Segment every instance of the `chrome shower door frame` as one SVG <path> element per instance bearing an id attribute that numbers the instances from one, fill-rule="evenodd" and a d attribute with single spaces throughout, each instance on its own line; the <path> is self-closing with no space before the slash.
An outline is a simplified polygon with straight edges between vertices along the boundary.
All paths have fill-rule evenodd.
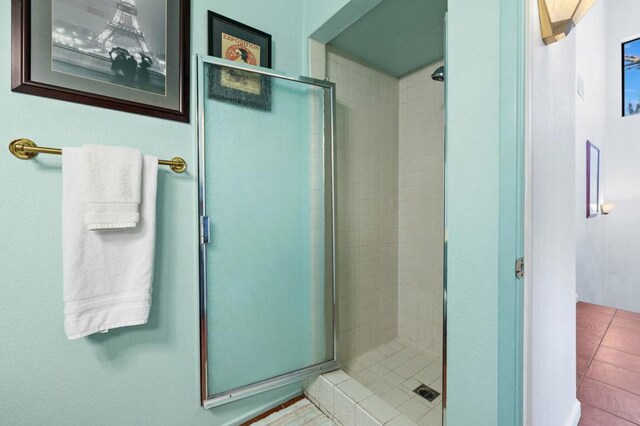
<path id="1" fill-rule="evenodd" d="M 334 144 L 336 131 L 335 84 L 330 82 L 301 76 L 293 76 L 285 74 L 205 55 L 197 55 L 197 62 L 198 182 L 199 246 L 199 277 L 200 299 L 199 303 L 200 335 L 200 362 L 201 404 L 204 409 L 211 408 L 300 381 L 319 374 L 338 369 L 336 289 L 336 249 L 335 226 L 336 201 L 335 180 L 335 149 Z M 208 378 L 207 323 L 207 271 L 206 258 L 208 239 L 208 229 L 206 203 L 205 160 L 205 119 L 204 114 L 205 98 L 204 93 L 206 89 L 204 66 L 209 64 L 236 69 L 267 76 L 306 84 L 322 88 L 325 94 L 324 111 L 324 148 L 325 186 L 325 218 L 325 247 L 331 249 L 331 277 L 329 277 L 332 295 L 333 355 L 333 359 L 271 378 L 209 396 Z"/>

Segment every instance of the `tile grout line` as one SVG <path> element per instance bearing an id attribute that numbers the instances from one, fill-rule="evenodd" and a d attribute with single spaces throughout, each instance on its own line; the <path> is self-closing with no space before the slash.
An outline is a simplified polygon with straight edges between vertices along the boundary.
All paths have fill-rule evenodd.
<path id="1" fill-rule="evenodd" d="M 588 372 L 594 358 L 600 348 L 605 337 L 618 310 L 617 308 L 613 313 L 608 323 L 605 331 L 602 335 L 594 352 L 590 357 L 586 367 L 576 387 L 576 391 L 578 391 L 584 377 Z"/>
<path id="2" fill-rule="evenodd" d="M 383 374 L 375 372 L 376 380 L 362 382 L 360 377 L 356 378 L 360 372 L 356 373 L 353 377 L 376 396 L 398 412 L 398 416 L 404 416 L 416 421 L 438 410 L 438 404 L 424 402 L 424 404 L 418 413 L 402 406 L 414 398 L 421 398 L 414 394 L 410 388 L 405 386 L 404 383 L 412 379 L 418 384 L 422 382 L 430 385 L 442 379 L 440 373 L 436 379 L 422 380 L 416 380 L 417 372 L 408 378 L 403 375 L 398 373 L 398 369 L 403 366 L 413 363 L 421 364 L 418 369 L 420 371 L 427 369 L 431 366 L 439 363 L 440 356 L 430 351 L 423 353 L 421 348 L 419 348 L 401 338 L 395 338 L 402 346 L 401 350 L 391 346 L 391 352 L 381 351 L 379 347 L 360 355 L 365 356 L 369 355 L 371 365 L 367 362 L 362 370 L 366 370 L 376 366 L 384 370 Z M 384 362 L 396 356 L 406 349 L 410 349 L 414 353 L 391 369 Z M 375 390 L 369 386 L 378 379 L 386 381 L 389 386 L 386 390 Z M 393 398 L 389 399 L 387 395 L 399 391 L 407 397 L 399 405 L 397 400 Z M 423 362 L 417 361 L 421 355 L 434 355 L 433 359 L 425 364 Z M 399 384 L 385 378 L 391 373 L 397 374 L 401 380 Z M 370 356 L 371 351 L 377 351 L 379 356 Z M 358 358 L 353 358 L 357 362 Z M 439 364 L 437 369 L 440 370 Z M 358 406 L 362 405 L 358 402 Z"/>
<path id="3" fill-rule="evenodd" d="M 613 413 L 611 413 L 605 410 L 603 410 L 591 404 L 585 403 L 585 405 L 587 405 L 601 411 L 611 415 L 626 422 L 628 422 L 634 425 L 640 426 L 640 424 L 637 423 L 629 420 L 625 418 L 620 416 Z"/>
<path id="4" fill-rule="evenodd" d="M 636 357 L 640 358 L 640 353 L 636 353 L 627 351 L 614 347 L 602 344 L 598 346 L 600 347 L 601 346 L 606 348 L 620 352 L 625 354 L 632 355 Z M 624 367 L 619 367 L 622 368 Z"/>
<path id="5" fill-rule="evenodd" d="M 589 379 L 605 385 L 630 394 L 640 397 L 640 395 L 639 395 L 634 392 L 616 386 L 598 379 L 592 377 L 588 377 Z M 602 410 L 605 411 L 607 410 Z M 614 413 L 609 413 L 612 414 Z"/>
<path id="6" fill-rule="evenodd" d="M 639 371 L 630 370 L 627 368 L 618 365 L 608 361 L 600 360 L 596 361 L 600 363 L 609 365 L 625 371 L 631 373 L 640 375 Z M 640 358 L 640 356 L 636 354 L 631 353 L 622 351 L 619 351 L 630 355 L 634 355 Z M 615 348 L 610 348 L 606 346 L 601 346 L 603 347 L 616 350 Z M 590 377 L 592 379 L 597 380 L 596 378 Z M 585 375 L 587 374 L 583 374 L 583 376 Z M 637 395 L 640 396 L 640 394 Z"/>
<path id="7" fill-rule="evenodd" d="M 612 315 L 610 320 L 605 331 L 602 336 L 585 369 L 576 388 L 578 390 L 584 378 L 587 374 L 596 355 L 602 345 L 602 343 L 618 311 L 617 308 Z M 597 407 L 593 407 L 600 410 L 615 417 L 631 423 L 635 425 L 639 424 L 634 422 L 603 409 Z M 631 394 L 635 395 L 635 393 L 629 391 L 601 381 L 591 377 L 588 378 L 600 383 L 607 385 L 622 391 L 631 393 Z"/>
<path id="8" fill-rule="evenodd" d="M 597 379 L 586 375 L 595 359 L 595 356 L 601 347 L 609 347 L 602 344 L 602 343 L 610 328 L 614 318 L 616 318 L 619 309 L 615 309 L 607 326 L 593 354 L 590 358 L 577 386 L 578 390 L 585 376 L 594 381 L 632 395 L 640 396 L 634 392 L 620 388 L 617 386 Z M 594 406 L 590 404 L 586 404 L 610 415 L 635 425 L 640 425 L 640 424 L 604 409 Z M 598 361 L 621 369 L 626 371 L 633 372 L 633 371 L 627 369 L 604 361 Z M 639 355 L 614 348 L 610 348 L 623 353 L 639 356 Z"/>

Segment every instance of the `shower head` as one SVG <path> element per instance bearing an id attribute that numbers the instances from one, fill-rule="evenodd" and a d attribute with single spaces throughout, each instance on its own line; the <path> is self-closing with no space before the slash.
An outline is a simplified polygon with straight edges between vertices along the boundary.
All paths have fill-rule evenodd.
<path id="1" fill-rule="evenodd" d="M 443 82 L 445 81 L 445 68 L 444 66 L 440 66 L 435 70 L 431 76 L 431 77 L 434 81 Z"/>

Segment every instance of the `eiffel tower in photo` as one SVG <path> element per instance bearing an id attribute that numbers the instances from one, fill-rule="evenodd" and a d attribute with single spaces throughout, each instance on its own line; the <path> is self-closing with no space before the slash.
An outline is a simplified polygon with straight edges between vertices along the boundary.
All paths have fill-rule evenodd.
<path id="1" fill-rule="evenodd" d="M 138 46 L 145 55 L 151 57 L 150 51 L 146 42 L 137 17 L 137 9 L 135 4 L 135 0 L 118 0 L 116 13 L 107 26 L 98 36 L 97 41 L 104 46 L 109 42 L 113 43 L 115 39 L 125 38 L 130 40 L 133 44 Z M 126 46 L 117 46 L 121 48 Z"/>

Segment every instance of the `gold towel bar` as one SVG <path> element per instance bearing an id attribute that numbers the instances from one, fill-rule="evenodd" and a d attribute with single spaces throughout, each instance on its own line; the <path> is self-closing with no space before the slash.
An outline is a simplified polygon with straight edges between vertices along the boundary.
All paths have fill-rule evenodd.
<path id="1" fill-rule="evenodd" d="M 62 150 L 57 148 L 39 147 L 31 140 L 22 138 L 23 139 L 16 139 L 9 144 L 9 151 L 16 157 L 20 159 L 31 159 L 35 157 L 40 153 L 58 155 L 62 155 Z M 158 160 L 158 164 L 169 166 L 171 170 L 177 173 L 183 173 L 187 168 L 187 163 L 180 157 L 175 157 L 170 160 Z"/>

